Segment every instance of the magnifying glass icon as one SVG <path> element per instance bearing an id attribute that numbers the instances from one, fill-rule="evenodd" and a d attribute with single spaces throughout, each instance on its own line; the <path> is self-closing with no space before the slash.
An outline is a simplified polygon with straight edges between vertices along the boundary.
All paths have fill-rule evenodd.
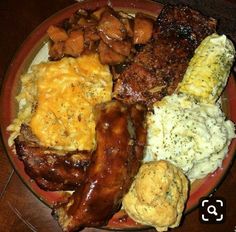
<path id="1" fill-rule="evenodd" d="M 216 207 L 214 205 L 210 205 L 209 207 L 208 205 L 207 211 L 209 214 L 213 214 L 217 216 Z"/>

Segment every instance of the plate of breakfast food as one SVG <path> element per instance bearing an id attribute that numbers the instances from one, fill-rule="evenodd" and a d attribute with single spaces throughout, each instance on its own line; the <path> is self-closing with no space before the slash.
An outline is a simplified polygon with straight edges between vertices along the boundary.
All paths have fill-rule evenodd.
<path id="1" fill-rule="evenodd" d="M 23 181 L 41 201 L 51 207 L 53 217 L 57 220 L 63 231 L 73 231 L 89 227 L 97 227 L 118 230 L 135 230 L 153 227 L 158 231 L 165 231 L 179 226 L 182 216 L 196 207 L 200 198 L 208 195 L 215 190 L 229 168 L 234 156 L 236 143 L 235 134 L 236 111 L 233 107 L 236 102 L 235 94 L 236 88 L 235 80 L 230 73 L 235 57 L 235 49 L 233 43 L 226 35 L 217 33 L 217 21 L 209 16 L 183 5 L 162 5 L 156 1 L 88 1 L 76 3 L 50 17 L 31 33 L 14 58 L 3 83 L 1 99 L 1 132 L 7 153 L 15 169 Z"/>

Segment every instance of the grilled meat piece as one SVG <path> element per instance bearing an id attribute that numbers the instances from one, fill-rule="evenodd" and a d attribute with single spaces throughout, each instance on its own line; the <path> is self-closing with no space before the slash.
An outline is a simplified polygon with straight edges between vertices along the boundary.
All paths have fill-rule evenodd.
<path id="1" fill-rule="evenodd" d="M 183 77 L 189 62 L 193 55 L 196 48 L 205 37 L 215 32 L 216 26 L 216 22 L 214 19 L 206 17 L 186 6 L 172 6 L 168 5 L 164 7 L 155 24 L 152 38 L 150 42 L 135 56 L 134 60 L 118 78 L 114 88 L 114 97 L 129 104 L 140 103 L 150 105 L 168 94 L 172 94 Z"/>
<path id="2" fill-rule="evenodd" d="M 15 139 L 15 144 L 16 152 L 19 158 L 19 159 L 23 161 L 26 173 L 37 183 L 39 187 L 47 191 L 69 190 L 73 190 L 77 188 L 85 179 L 86 171 L 90 163 L 91 157 L 92 152 L 84 151 L 80 151 L 68 152 L 55 150 L 46 148 L 39 145 L 36 141 L 35 137 L 31 134 L 30 130 L 27 126 L 23 125 L 21 131 L 21 135 Z"/>
<path id="3" fill-rule="evenodd" d="M 91 165 L 89 167 L 87 177 L 84 184 L 71 196 L 68 202 L 56 207 L 53 213 L 57 216 L 59 223 L 64 231 L 74 231 L 82 228 L 86 226 L 101 226 L 107 223 L 114 213 L 119 209 L 123 195 L 127 192 L 139 168 L 142 159 L 144 146 L 146 141 L 146 131 L 143 122 L 145 114 L 143 110 L 137 106 L 128 107 L 117 101 L 113 101 L 108 103 L 100 105 L 96 111 L 96 128 L 97 148 L 92 157 Z"/>

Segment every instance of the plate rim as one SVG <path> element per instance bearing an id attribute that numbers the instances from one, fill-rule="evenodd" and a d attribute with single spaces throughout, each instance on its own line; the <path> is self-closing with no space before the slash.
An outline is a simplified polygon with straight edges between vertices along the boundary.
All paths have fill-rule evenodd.
<path id="1" fill-rule="evenodd" d="M 0 99 L 0 107 L 5 106 L 4 99 L 10 80 L 19 81 L 21 78 L 13 78 L 19 75 L 20 68 L 24 66 L 26 62 L 32 54 L 37 44 L 45 38 L 46 27 L 50 25 L 55 24 L 68 17 L 74 12 L 80 8 L 91 9 L 91 4 L 93 4 L 94 9 L 108 3 L 115 8 L 130 8 L 128 7 L 123 7 L 127 4 L 133 8 L 132 4 L 137 4 L 134 8 L 140 11 L 140 4 L 150 3 L 150 5 L 156 5 L 161 9 L 163 5 L 160 3 L 149 0 L 140 1 L 136 0 L 127 1 L 123 0 L 118 1 L 112 0 L 101 0 L 103 1 L 87 0 L 89 1 L 80 2 L 70 5 L 58 11 L 39 24 L 28 36 L 23 42 L 13 57 L 5 74 L 2 83 Z M 36 184 L 28 183 L 30 179 L 27 174 L 23 175 L 18 169 L 21 162 L 22 168 L 20 169 L 24 170 L 22 161 L 18 160 L 9 153 L 9 148 L 7 143 L 7 139 L 5 131 L 6 129 L 3 124 L 5 114 L 1 111 L 0 115 L 1 123 L 1 138 L 3 146 L 3 150 L 6 154 L 11 163 L 12 166 L 19 177 L 29 190 L 41 201 L 49 207 L 52 206 L 47 202 L 51 200 L 42 198 L 34 188 L 41 190 Z M 232 139 L 227 156 L 223 159 L 222 165 L 226 165 L 225 169 L 218 175 L 219 177 L 213 181 L 214 187 L 210 188 L 206 191 L 204 191 L 204 196 L 207 196 L 213 192 L 219 187 L 229 171 L 233 163 L 235 157 L 236 145 L 236 139 Z M 231 75 L 228 82 L 229 82 L 225 89 L 227 93 L 236 89 L 235 78 Z M 189 202 L 190 197 L 187 202 L 186 207 L 191 207 L 184 212 L 186 214 L 192 212 L 198 206 L 198 202 L 192 199 L 191 205 Z M 236 121 L 236 111 L 229 107 L 229 116 L 232 121 Z M 207 185 L 206 180 L 212 175 L 210 173 L 207 177 L 203 178 L 204 185 L 201 183 L 201 189 Z M 228 104 L 228 106 L 236 104 L 236 98 L 233 98 Z M 132 228 L 125 227 L 124 230 L 132 230 Z M 200 191 L 194 191 L 194 196 Z M 219 168 L 214 172 L 215 173 L 219 173 Z M 12 116 L 12 109 L 10 109 L 10 113 Z M 27 46 L 30 42 L 31 46 Z M 7 96 L 11 96 L 9 92 Z M 58 192 L 54 193 L 58 195 Z"/>

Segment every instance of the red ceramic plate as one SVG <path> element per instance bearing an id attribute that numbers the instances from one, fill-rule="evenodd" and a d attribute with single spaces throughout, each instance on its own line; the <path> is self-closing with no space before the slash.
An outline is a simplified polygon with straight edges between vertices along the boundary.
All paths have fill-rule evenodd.
<path id="1" fill-rule="evenodd" d="M 42 23 L 36 30 L 31 33 L 18 52 L 12 62 L 10 66 L 3 84 L 1 100 L 1 129 L 3 139 L 6 151 L 15 169 L 23 181 L 39 199 L 50 207 L 56 202 L 57 202 L 64 198 L 64 194 L 61 192 L 47 192 L 40 189 L 28 176 L 25 172 L 23 164 L 17 157 L 7 143 L 9 137 L 9 133 L 6 129 L 15 117 L 17 112 L 17 108 L 15 98 L 19 90 L 19 83 L 20 75 L 26 72 L 36 55 L 39 54 L 45 44 L 48 40 L 46 33 L 47 28 L 51 25 L 55 24 L 71 16 L 74 12 L 80 8 L 87 9 L 94 9 L 108 4 L 117 10 L 121 10 L 132 13 L 139 12 L 143 12 L 155 17 L 158 15 L 162 8 L 162 5 L 158 3 L 146 0 L 141 1 L 137 0 L 125 1 L 127 0 L 109 1 L 105 0 L 99 1 L 91 0 L 72 5 L 54 15 Z M 221 181 L 230 165 L 234 155 L 236 146 L 236 140 L 234 139 L 231 144 L 227 155 L 224 160 L 221 168 L 219 168 L 213 173 L 201 180 L 196 181 L 192 184 L 190 194 L 185 211 L 186 213 L 196 207 L 200 198 L 209 194 L 213 191 Z M 234 78 L 230 76 L 223 98 L 224 109 L 227 115 L 232 121 L 236 122 L 236 108 L 232 107 L 236 105 L 236 86 Z M 108 228 L 115 229 L 137 229 L 146 228 L 137 224 L 127 217 L 127 215 L 122 211 L 120 211 L 111 219 L 108 225 Z"/>

